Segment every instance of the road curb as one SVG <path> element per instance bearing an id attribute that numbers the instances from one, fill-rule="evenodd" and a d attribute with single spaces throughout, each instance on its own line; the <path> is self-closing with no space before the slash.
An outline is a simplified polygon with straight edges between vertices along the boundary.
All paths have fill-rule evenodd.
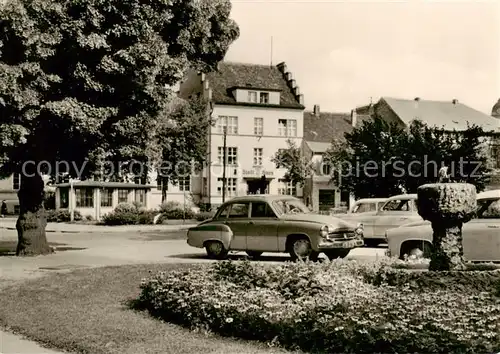
<path id="1" fill-rule="evenodd" d="M 167 232 L 172 230 L 158 228 L 150 229 L 145 228 L 141 230 L 121 230 L 117 231 L 97 230 L 90 231 L 86 230 L 78 231 L 62 230 L 46 229 L 45 232 L 48 233 L 70 233 L 72 234 L 83 233 L 91 234 L 96 233 L 106 233 L 108 234 L 131 231 L 135 231 L 139 233 L 148 232 Z M 0 229 L 10 230 L 17 231 L 15 227 L 0 226 Z M 178 225 L 180 226 L 177 230 L 186 230 L 193 226 Z M 172 226 L 177 226 L 176 224 Z"/>

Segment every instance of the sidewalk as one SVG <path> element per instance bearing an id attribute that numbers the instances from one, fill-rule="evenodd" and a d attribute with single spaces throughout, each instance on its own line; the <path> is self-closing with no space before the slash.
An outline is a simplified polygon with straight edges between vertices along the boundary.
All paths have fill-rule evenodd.
<path id="1" fill-rule="evenodd" d="M 46 232 L 71 233 L 102 233 L 125 232 L 139 232 L 162 231 L 167 231 L 183 229 L 195 226 L 197 224 L 190 223 L 182 224 L 184 223 L 168 225 L 163 224 L 161 225 L 131 225 L 107 226 L 71 223 L 48 223 L 46 227 Z M 0 218 L 0 229 L 16 230 L 16 218 Z"/>

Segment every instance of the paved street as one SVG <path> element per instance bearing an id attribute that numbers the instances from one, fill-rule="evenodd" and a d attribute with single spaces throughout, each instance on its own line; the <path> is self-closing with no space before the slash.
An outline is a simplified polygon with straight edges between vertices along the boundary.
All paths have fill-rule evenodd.
<path id="1" fill-rule="evenodd" d="M 108 228 L 103 228 L 109 232 L 71 232 L 67 233 L 57 232 L 47 232 L 48 241 L 58 248 L 65 249 L 50 255 L 31 258 L 20 258 L 13 256 L 0 256 L 0 289 L 22 279 L 31 279 L 55 272 L 63 272 L 81 268 L 146 263 L 173 263 L 214 262 L 206 258 L 204 249 L 196 249 L 187 245 L 185 237 L 186 231 L 182 230 L 183 226 L 165 226 L 160 230 L 146 227 L 110 232 Z M 21 337 L 0 331 L 0 354 L 15 353 L 56 353 L 56 352 L 41 348 L 35 343 L 21 339 Z M 360 248 L 352 251 L 347 258 L 370 261 L 383 256 L 385 248 Z M 290 259 L 287 254 L 280 254 L 264 253 L 260 262 L 280 263 Z M 0 242 L 11 241 L 15 242 L 17 238 L 17 231 L 0 228 Z M 237 259 L 245 253 L 235 253 L 231 258 Z M 63 228 L 64 224 L 58 227 Z"/>

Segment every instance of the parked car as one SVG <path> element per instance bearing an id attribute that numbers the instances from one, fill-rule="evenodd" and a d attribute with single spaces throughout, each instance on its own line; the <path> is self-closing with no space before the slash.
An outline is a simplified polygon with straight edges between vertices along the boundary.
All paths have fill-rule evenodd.
<path id="1" fill-rule="evenodd" d="M 351 208 L 348 213 L 357 213 L 355 214 L 364 213 L 371 213 L 375 214 L 383 205 L 387 200 L 387 198 L 364 198 L 356 201 Z"/>
<path id="2" fill-rule="evenodd" d="M 346 257 L 351 249 L 364 246 L 362 226 L 353 224 L 332 216 L 314 214 L 296 197 L 281 195 L 250 195 L 248 196 L 236 197 L 223 204 L 212 219 L 207 220 L 188 230 L 187 241 L 189 245 L 199 248 L 205 248 L 209 257 L 215 259 L 225 259 L 229 251 L 246 251 L 249 256 L 257 258 L 264 252 L 288 252 L 294 260 L 308 258 L 312 260 L 316 259 L 320 253 L 325 253 L 330 259 Z"/>
<path id="3" fill-rule="evenodd" d="M 464 253 L 465 258 L 471 261 L 479 261 L 483 262 L 494 261 L 500 261 L 500 190 L 492 190 L 477 194 L 478 208 L 475 218 L 463 225 L 462 230 Z M 391 229 L 386 231 L 386 238 L 389 246 L 386 255 L 403 259 L 405 255 L 421 255 L 428 259 L 432 246 L 433 231 L 430 222 L 422 220 L 422 221 L 396 228 Z"/>
<path id="4" fill-rule="evenodd" d="M 378 211 L 359 213 L 351 213 L 343 215 L 339 215 L 338 217 L 350 222 L 363 224 L 363 233 L 366 245 L 374 247 L 381 243 L 385 243 L 385 234 L 386 230 L 416 221 L 423 220 L 418 213 L 415 201 L 417 198 L 417 194 L 403 194 L 387 198 L 385 202 Z"/>

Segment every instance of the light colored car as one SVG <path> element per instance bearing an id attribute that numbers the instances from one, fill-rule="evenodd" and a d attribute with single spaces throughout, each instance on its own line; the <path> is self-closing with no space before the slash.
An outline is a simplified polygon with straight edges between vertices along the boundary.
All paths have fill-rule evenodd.
<path id="1" fill-rule="evenodd" d="M 363 234 L 366 246 L 376 246 L 381 243 L 385 243 L 385 234 L 386 230 L 409 223 L 423 220 L 418 213 L 416 204 L 417 194 L 402 194 L 387 198 L 385 202 L 379 210 L 370 212 L 360 213 L 351 213 L 343 215 L 339 215 L 339 218 L 355 223 L 359 223 L 363 224 Z"/>
<path id="2" fill-rule="evenodd" d="M 364 198 L 356 201 L 351 208 L 348 213 L 357 213 L 355 214 L 364 213 L 371 213 L 375 214 L 383 205 L 387 200 L 387 198 Z"/>
<path id="3" fill-rule="evenodd" d="M 477 194 L 478 205 L 478 210 L 475 218 L 463 225 L 462 230 L 464 253 L 465 258 L 471 261 L 481 262 L 500 261 L 500 190 L 492 190 Z M 432 246 L 433 231 L 430 222 L 423 220 L 400 227 L 391 229 L 386 231 L 386 235 L 388 246 L 387 255 L 403 259 L 405 255 L 422 255 L 428 259 Z"/>
<path id="4" fill-rule="evenodd" d="M 312 260 L 316 259 L 320 253 L 325 253 L 330 259 L 346 257 L 351 249 L 364 245 L 362 227 L 342 220 L 333 216 L 313 214 L 300 200 L 292 196 L 280 195 L 251 195 L 247 196 L 236 197 L 223 204 L 212 219 L 207 220 L 188 230 L 187 241 L 189 245 L 199 248 L 205 248 L 209 257 L 215 259 L 224 259 L 230 251 L 246 251 L 249 256 L 258 257 L 264 252 L 288 252 L 294 260 L 308 258 Z"/>

